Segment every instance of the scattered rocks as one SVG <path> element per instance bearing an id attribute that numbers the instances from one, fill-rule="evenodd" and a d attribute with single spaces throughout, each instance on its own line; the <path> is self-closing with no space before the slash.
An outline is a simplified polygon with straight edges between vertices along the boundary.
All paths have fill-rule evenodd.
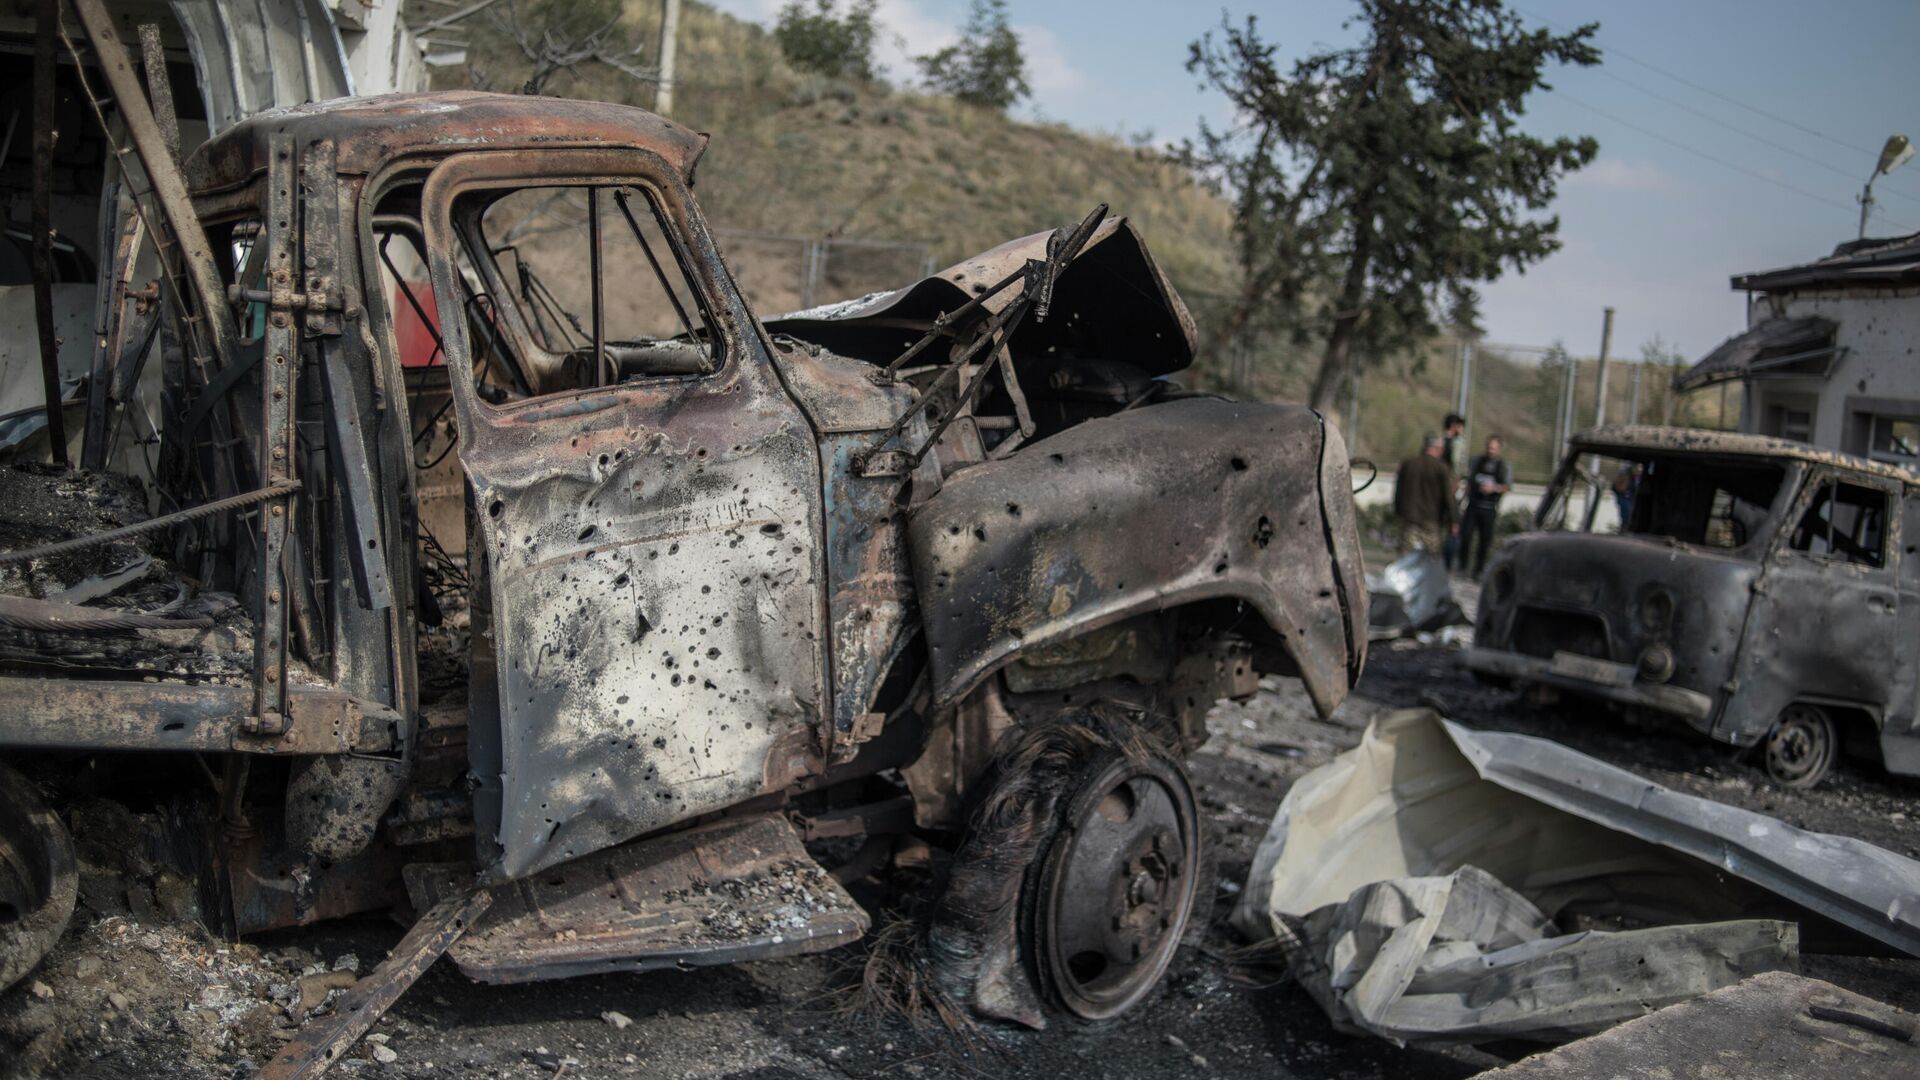
<path id="1" fill-rule="evenodd" d="M 602 1020 L 617 1030 L 624 1030 L 634 1022 L 631 1018 L 617 1011 L 609 1010 L 601 1013 Z"/>
<path id="2" fill-rule="evenodd" d="M 342 991 L 351 987 L 358 979 L 352 970 L 337 969 L 302 975 L 297 982 L 297 998 L 298 1014 L 303 1016 L 319 1008 L 334 991 Z"/>

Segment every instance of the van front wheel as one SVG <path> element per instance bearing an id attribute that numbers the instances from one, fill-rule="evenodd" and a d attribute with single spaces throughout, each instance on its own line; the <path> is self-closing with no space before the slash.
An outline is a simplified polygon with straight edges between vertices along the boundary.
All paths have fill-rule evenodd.
<path id="1" fill-rule="evenodd" d="M 1837 731 L 1832 717 L 1826 710 L 1812 704 L 1794 703 L 1783 710 L 1765 741 L 1765 760 L 1768 773 L 1778 784 L 1794 788 L 1809 788 L 1820 782 L 1832 768 L 1838 753 Z"/>

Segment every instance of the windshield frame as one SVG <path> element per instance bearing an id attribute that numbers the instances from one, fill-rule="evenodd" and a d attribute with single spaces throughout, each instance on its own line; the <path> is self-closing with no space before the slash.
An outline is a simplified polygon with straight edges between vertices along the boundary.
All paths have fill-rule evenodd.
<path id="1" fill-rule="evenodd" d="M 1781 483 L 1767 508 L 1763 523 L 1738 546 L 1729 547 L 1693 542 L 1662 534 L 1623 531 L 1612 535 L 1674 545 L 1685 549 L 1758 562 L 1766 555 L 1781 527 L 1785 511 L 1800 494 L 1808 469 L 1806 463 L 1789 458 L 1676 451 L 1664 448 L 1636 451 L 1629 447 L 1610 446 L 1603 449 L 1578 446 L 1562 461 L 1535 511 L 1534 530 L 1592 533 L 1600 501 L 1606 495 L 1604 477 L 1589 472 L 1584 459 L 1601 458 L 1646 465 L 1657 461 L 1682 461 L 1702 467 L 1753 468 L 1761 464 L 1781 469 Z M 1567 520 L 1572 508 L 1558 514 L 1560 525 L 1549 524 L 1556 516 L 1556 509 L 1571 500 L 1574 484 L 1583 478 L 1588 481 L 1591 498 L 1580 514 L 1577 526 Z"/>

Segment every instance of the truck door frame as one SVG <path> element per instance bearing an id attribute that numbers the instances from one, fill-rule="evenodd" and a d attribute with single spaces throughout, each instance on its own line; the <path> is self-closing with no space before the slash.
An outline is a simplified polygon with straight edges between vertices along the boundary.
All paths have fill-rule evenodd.
<path id="1" fill-rule="evenodd" d="M 656 200 L 660 223 L 723 351 L 716 369 L 705 374 L 649 376 L 496 405 L 483 401 L 470 379 L 452 379 L 460 456 L 473 498 L 475 588 L 490 598 L 493 672 L 477 649 L 472 727 L 477 845 L 487 877 L 513 878 L 785 788 L 823 768 L 818 724 L 828 708 L 822 490 L 817 449 L 805 415 L 787 392 L 681 178 L 656 155 L 633 147 L 454 154 L 431 170 L 421 192 L 421 217 L 448 365 L 455 372 L 471 370 L 472 348 L 454 253 L 467 243 L 453 210 L 458 197 L 476 191 L 560 186 L 641 188 Z M 498 703 L 489 716 L 483 702 L 489 677 Z"/>

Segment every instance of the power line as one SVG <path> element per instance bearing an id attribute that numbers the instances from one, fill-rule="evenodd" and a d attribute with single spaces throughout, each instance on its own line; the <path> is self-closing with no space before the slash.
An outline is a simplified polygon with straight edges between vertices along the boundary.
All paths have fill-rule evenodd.
<path id="1" fill-rule="evenodd" d="M 1764 118 L 1876 160 L 1880 151 L 1859 146 L 1823 131 L 1759 107 L 1741 99 L 1718 91 L 1689 78 L 1611 46 L 1601 46 L 1603 55 L 1620 57 L 1691 89 Z M 1533 11 L 1515 6 L 1515 11 L 1565 32 L 1570 29 L 1566 24 Z M 1906 197 L 1904 192 L 1895 192 Z"/>
<path id="2" fill-rule="evenodd" d="M 1723 120 L 1695 107 L 1624 78 L 1613 72 L 1602 69 L 1600 73 L 1666 104 L 1683 110 L 1714 124 L 1856 182 L 1859 177 L 1829 162 Z M 1896 189 L 1882 189 L 1887 192 L 1919 204 L 1920 199 Z"/>
<path id="3" fill-rule="evenodd" d="M 1843 210 L 1854 211 L 1853 206 L 1794 185 L 1684 143 L 1593 105 L 1556 88 L 1552 92 L 1570 103 L 1580 107 L 1653 139 L 1750 177 Z M 1876 209 L 1877 213 L 1892 226 L 1905 232 L 1914 231 L 1911 227 L 1892 220 Z"/>

